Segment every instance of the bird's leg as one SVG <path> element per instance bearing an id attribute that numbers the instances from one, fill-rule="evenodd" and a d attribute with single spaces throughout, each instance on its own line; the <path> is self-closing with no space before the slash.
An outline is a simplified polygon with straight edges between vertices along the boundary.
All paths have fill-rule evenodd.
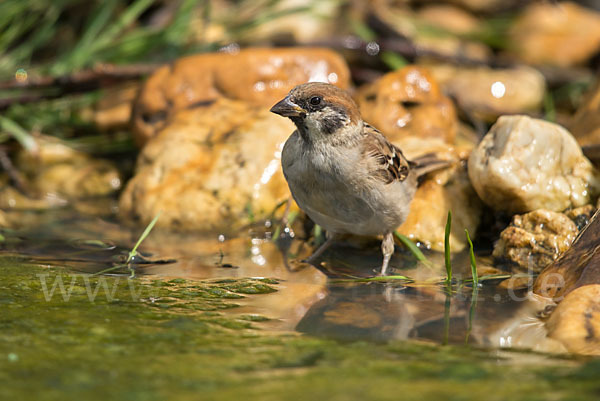
<path id="1" fill-rule="evenodd" d="M 305 260 L 306 263 L 313 264 L 313 263 L 325 250 L 331 246 L 334 241 L 335 241 L 336 237 L 335 233 L 326 232 L 326 237 L 327 237 L 326 241 L 317 248 L 309 258 Z"/>
<path id="2" fill-rule="evenodd" d="M 381 271 L 380 275 L 385 276 L 387 272 L 389 263 L 392 256 L 394 252 L 394 243 L 393 234 L 390 232 L 384 234 L 381 248 L 383 256 L 383 262 L 381 267 Z"/>

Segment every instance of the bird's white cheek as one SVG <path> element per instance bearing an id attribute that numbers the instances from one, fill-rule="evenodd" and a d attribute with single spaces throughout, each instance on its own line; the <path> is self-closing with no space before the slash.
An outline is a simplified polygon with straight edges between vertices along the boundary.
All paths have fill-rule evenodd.
<path id="1" fill-rule="evenodd" d="M 306 118 L 305 123 L 309 133 L 314 136 L 315 135 L 319 135 L 319 134 L 321 130 L 321 125 L 319 121 L 317 119 L 313 118 Z"/>

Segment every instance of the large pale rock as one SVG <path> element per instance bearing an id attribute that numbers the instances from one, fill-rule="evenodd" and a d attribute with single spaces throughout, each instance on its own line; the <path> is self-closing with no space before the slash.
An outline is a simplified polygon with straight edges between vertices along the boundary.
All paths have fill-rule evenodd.
<path id="1" fill-rule="evenodd" d="M 551 315 L 546 324 L 548 331 L 548 336 L 561 342 L 571 352 L 590 355 L 600 355 L 600 284 L 593 284 L 580 287 L 569 293 L 558 305 Z"/>
<path id="2" fill-rule="evenodd" d="M 565 214 L 544 210 L 538 210 L 522 215 L 515 215 L 510 226 L 503 230 L 498 241 L 494 246 L 493 256 L 502 263 L 506 263 L 514 272 L 539 272 L 555 260 L 568 249 L 578 233 L 578 229 L 574 222 Z"/>
<path id="3" fill-rule="evenodd" d="M 419 187 L 411 204 L 409 214 L 406 221 L 398 228 L 399 232 L 433 250 L 443 251 L 444 243 L 445 227 L 448 211 L 452 210 L 453 222 L 450 238 L 452 250 L 458 252 L 467 246 L 464 229 L 468 230 L 472 238 L 476 236 L 481 217 L 482 204 L 470 184 L 464 162 L 468 156 L 470 149 L 466 147 L 459 148 L 449 146 L 438 139 L 421 139 L 412 137 L 403 139 L 397 143 L 409 159 L 414 158 L 422 154 L 433 153 L 440 159 L 450 161 L 452 167 L 429 174 Z"/>
<path id="4" fill-rule="evenodd" d="M 569 2 L 554 3 L 550 2 L 533 2 L 515 22 L 510 31 L 512 53 L 524 61 L 531 64 L 551 64 L 561 66 L 570 66 L 584 62 L 595 54 L 600 48 L 600 13 Z"/>
<path id="5" fill-rule="evenodd" d="M 446 64 L 437 64 L 428 66 L 434 77 L 438 81 L 445 92 L 456 100 L 459 107 L 479 118 L 489 121 L 494 121 L 499 115 L 532 112 L 540 109 L 543 102 L 545 90 L 545 80 L 541 73 L 530 67 L 519 67 L 507 69 L 493 69 L 486 67 L 458 67 Z"/>
<path id="6" fill-rule="evenodd" d="M 387 74 L 371 84 L 363 86 L 357 94 L 357 101 L 364 119 L 383 132 L 392 141 L 397 141 L 406 136 L 414 136 L 432 138 L 440 138 L 451 144 L 454 140 L 458 124 L 455 110 L 450 99 L 442 94 L 438 85 L 426 69 L 415 66 L 408 66 L 401 69 Z"/>
<path id="7" fill-rule="evenodd" d="M 600 145 L 600 80 L 587 94 L 581 105 L 578 109 L 572 121 L 569 125 L 570 130 L 578 142 L 581 146 L 594 145 Z"/>
<path id="8" fill-rule="evenodd" d="M 128 184 L 120 199 L 121 212 L 125 215 L 148 223 L 159 211 L 163 212 L 157 224 L 174 229 L 185 231 L 208 231 L 217 230 L 232 232 L 249 223 L 255 218 L 266 217 L 276 204 L 289 196 L 289 191 L 281 170 L 280 153 L 284 142 L 295 128 L 291 122 L 271 113 L 265 108 L 222 98 L 210 106 L 180 111 L 163 130 L 144 147 L 138 159 L 136 174 Z"/>
<path id="9" fill-rule="evenodd" d="M 343 58 L 329 49 L 317 48 L 285 48 L 277 49 L 255 48 L 238 51 L 202 54 L 182 58 L 167 66 L 161 67 L 150 76 L 142 88 L 133 110 L 133 125 L 136 142 L 141 145 L 167 125 L 177 111 L 190 107 L 205 107 L 221 97 L 247 101 L 253 104 L 269 107 L 282 98 L 296 85 L 309 81 L 329 82 L 346 89 L 349 85 L 349 70 Z"/>
<path id="10" fill-rule="evenodd" d="M 553 211 L 562 211 L 570 207 L 578 207 L 590 203 L 592 197 L 596 195 L 600 187 L 596 171 L 591 164 L 583 155 L 575 139 L 561 126 L 545 121 L 524 116 L 504 116 L 499 118 L 469 157 L 469 177 L 479 197 L 493 209 L 513 213 L 527 212 L 539 209 L 547 209 Z"/>

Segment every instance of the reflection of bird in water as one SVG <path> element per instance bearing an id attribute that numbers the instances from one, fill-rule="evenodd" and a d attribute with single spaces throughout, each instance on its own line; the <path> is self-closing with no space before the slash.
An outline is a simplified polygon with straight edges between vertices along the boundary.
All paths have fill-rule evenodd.
<path id="1" fill-rule="evenodd" d="M 511 299 L 509 292 L 497 293 L 494 287 L 480 289 L 475 303 L 471 298 L 472 293 L 460 293 L 448 298 L 442 289 L 437 287 L 397 287 L 386 285 L 361 283 L 348 285 L 336 285 L 331 287 L 328 296 L 312 306 L 297 326 L 297 330 L 305 333 L 343 339 L 380 341 L 414 339 L 435 341 L 439 343 L 474 344 L 490 347 L 504 347 L 531 348 L 539 351 L 556 352 L 564 351 L 564 347 L 556 341 L 547 338 L 543 319 L 538 318 L 538 312 L 544 310 L 548 302 L 538 297 L 518 294 L 520 302 Z"/>

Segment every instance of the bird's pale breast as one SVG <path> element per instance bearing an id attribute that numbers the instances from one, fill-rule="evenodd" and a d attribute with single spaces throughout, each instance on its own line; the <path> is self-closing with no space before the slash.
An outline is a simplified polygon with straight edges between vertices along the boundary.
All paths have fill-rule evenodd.
<path id="1" fill-rule="evenodd" d="M 350 233 L 360 235 L 378 235 L 393 230 L 405 220 L 414 191 L 409 182 L 396 182 L 389 184 L 370 178 L 369 174 L 358 150 L 345 148 L 338 154 L 330 154 L 337 149 L 323 149 L 307 146 L 296 131 L 287 141 L 282 152 L 282 167 L 292 194 L 301 209 L 305 211 L 314 222 L 329 231 L 337 233 Z"/>

